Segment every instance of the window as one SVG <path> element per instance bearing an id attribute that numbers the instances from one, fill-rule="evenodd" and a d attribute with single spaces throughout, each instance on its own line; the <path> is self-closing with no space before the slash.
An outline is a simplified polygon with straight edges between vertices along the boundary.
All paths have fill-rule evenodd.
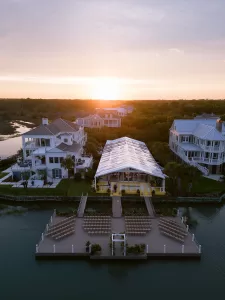
<path id="1" fill-rule="evenodd" d="M 62 159 L 64 158 L 54 157 L 49 157 L 49 163 L 59 163 L 59 160 L 61 163 L 61 159 Z"/>
<path id="2" fill-rule="evenodd" d="M 184 142 L 189 142 L 189 136 L 182 136 L 182 137 L 181 141 Z"/>
<path id="3" fill-rule="evenodd" d="M 213 159 L 218 159 L 218 153 L 213 153 Z"/>
<path id="4" fill-rule="evenodd" d="M 68 143 L 68 139 L 66 138 L 64 138 L 64 142 L 67 143 Z"/>
<path id="5" fill-rule="evenodd" d="M 60 169 L 53 169 L 52 172 L 52 177 L 55 178 L 62 178 L 62 170 Z"/>

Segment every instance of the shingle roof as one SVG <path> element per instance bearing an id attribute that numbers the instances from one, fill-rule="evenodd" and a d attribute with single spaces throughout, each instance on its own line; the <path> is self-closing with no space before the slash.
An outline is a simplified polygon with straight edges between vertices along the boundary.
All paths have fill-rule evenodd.
<path id="1" fill-rule="evenodd" d="M 64 143 L 62 143 L 56 147 L 58 149 L 65 152 L 76 152 L 80 150 L 82 146 L 79 144 L 75 142 L 71 145 L 68 145 Z"/>
<path id="2" fill-rule="evenodd" d="M 60 118 L 53 121 L 53 122 L 47 125 L 42 125 L 42 124 L 37 127 L 33 129 L 28 132 L 27 132 L 22 135 L 55 135 L 62 132 L 74 132 L 78 131 L 79 127 L 78 125 L 72 122 Z"/>

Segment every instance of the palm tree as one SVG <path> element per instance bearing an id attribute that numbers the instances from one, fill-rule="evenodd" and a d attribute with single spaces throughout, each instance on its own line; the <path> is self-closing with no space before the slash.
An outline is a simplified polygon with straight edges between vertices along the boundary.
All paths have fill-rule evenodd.
<path id="1" fill-rule="evenodd" d="M 61 167 L 68 170 L 68 175 L 70 178 L 69 174 L 70 176 L 69 171 L 73 169 L 74 169 L 75 165 L 75 163 L 71 156 L 69 155 L 61 161 Z"/>

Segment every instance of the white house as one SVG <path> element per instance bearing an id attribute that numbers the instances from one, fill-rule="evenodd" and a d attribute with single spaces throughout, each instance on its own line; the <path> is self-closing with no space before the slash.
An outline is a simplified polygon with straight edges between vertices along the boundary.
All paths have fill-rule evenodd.
<path id="1" fill-rule="evenodd" d="M 113 113 L 118 116 L 122 117 L 126 116 L 131 113 L 133 112 L 133 107 L 131 106 L 125 105 L 121 105 L 123 106 L 112 108 L 96 108 L 96 112 L 98 113 L 101 112 L 109 113 Z"/>
<path id="2" fill-rule="evenodd" d="M 217 118 L 213 115 L 205 120 L 204 116 L 198 116 L 193 119 L 174 120 L 174 121 L 170 129 L 169 144 L 170 149 L 179 157 L 185 162 L 195 166 L 200 170 L 206 175 L 211 174 L 220 174 L 223 170 L 225 158 L 225 123 L 219 118 Z"/>
<path id="3" fill-rule="evenodd" d="M 87 140 L 87 135 L 84 131 L 84 128 L 77 125 L 72 122 L 59 118 L 49 124 L 47 117 L 42 119 L 42 124 L 26 133 L 22 134 L 22 145 L 24 161 L 31 167 L 31 170 L 37 174 L 39 170 L 46 170 L 47 174 L 49 180 L 56 178 L 68 178 L 68 170 L 61 167 L 62 160 L 69 155 L 74 159 L 75 163 L 74 174 L 77 170 L 92 167 L 92 157 L 84 156 L 83 153 L 83 148 Z"/>
<path id="4" fill-rule="evenodd" d="M 86 117 L 82 118 L 78 118 L 75 123 L 80 126 L 84 127 L 93 128 L 112 127 L 121 127 L 121 118 L 116 115 L 110 111 L 105 111 L 104 113 L 100 113 L 100 111 L 98 114 L 90 115 Z"/>

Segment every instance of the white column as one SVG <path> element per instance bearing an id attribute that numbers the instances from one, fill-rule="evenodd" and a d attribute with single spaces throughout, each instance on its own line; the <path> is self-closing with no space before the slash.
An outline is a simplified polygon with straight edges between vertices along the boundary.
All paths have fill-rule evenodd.
<path id="1" fill-rule="evenodd" d="M 199 245 L 199 253 L 201 253 L 201 245 Z"/>
<path id="2" fill-rule="evenodd" d="M 146 246 L 146 253 L 148 253 L 148 243 Z"/>
<path id="3" fill-rule="evenodd" d="M 74 245 L 72 245 L 72 253 L 74 253 Z"/>
<path id="4" fill-rule="evenodd" d="M 184 253 L 184 245 L 182 245 L 182 253 Z"/>
<path id="5" fill-rule="evenodd" d="M 162 184 L 163 192 L 165 192 L 165 179 L 164 177 Z"/>
<path id="6" fill-rule="evenodd" d="M 54 243 L 53 248 L 53 253 L 55 253 L 56 252 L 55 245 Z"/>
<path id="7" fill-rule="evenodd" d="M 192 236 L 192 241 L 194 242 L 195 235 L 193 233 Z"/>
<path id="8" fill-rule="evenodd" d="M 41 238 L 43 242 L 44 239 L 44 235 L 43 232 Z"/>
<path id="9" fill-rule="evenodd" d="M 189 231 L 189 226 L 188 224 L 186 228 L 187 232 Z"/>
<path id="10" fill-rule="evenodd" d="M 39 249 L 38 244 L 36 244 L 36 252 L 37 254 Z"/>

